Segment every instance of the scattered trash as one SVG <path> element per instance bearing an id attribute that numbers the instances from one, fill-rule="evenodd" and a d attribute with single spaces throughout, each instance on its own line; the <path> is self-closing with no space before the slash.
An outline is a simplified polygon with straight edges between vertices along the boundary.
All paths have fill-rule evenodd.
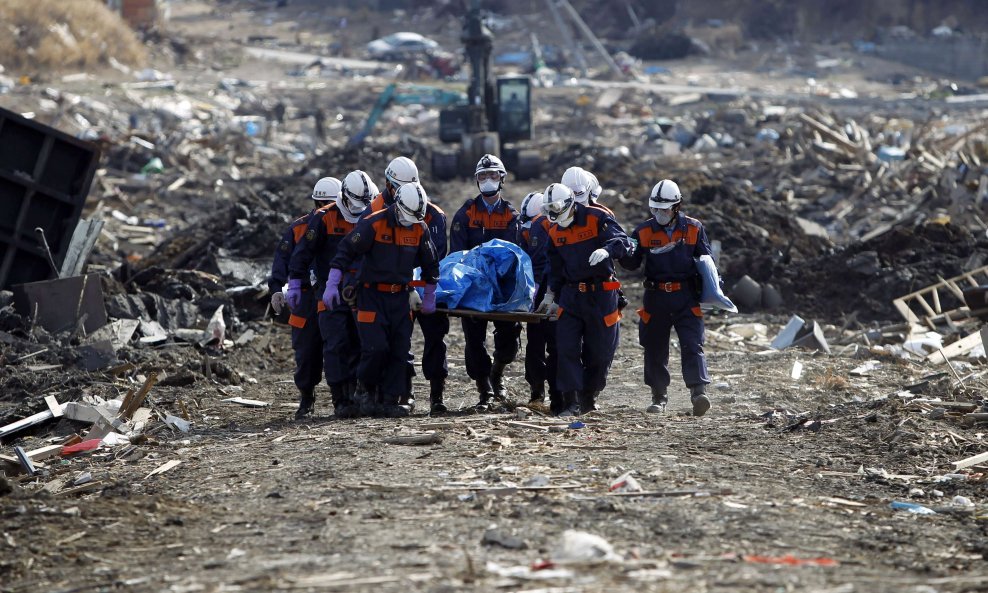
<path id="1" fill-rule="evenodd" d="M 620 492 L 624 493 L 631 492 L 642 492 L 643 489 L 636 479 L 628 472 L 618 478 L 611 483 L 608 489 L 609 492 Z"/>
<path id="2" fill-rule="evenodd" d="M 936 512 L 929 508 L 918 504 L 899 501 L 892 501 L 889 506 L 892 510 L 903 510 L 914 514 L 927 515 L 937 514 Z"/>
<path id="3" fill-rule="evenodd" d="M 551 557 L 553 561 L 560 564 L 601 561 L 608 562 L 620 562 L 621 558 L 615 553 L 611 544 L 601 537 L 587 532 L 572 530 L 566 530 L 562 535 L 561 540 L 553 551 Z"/>

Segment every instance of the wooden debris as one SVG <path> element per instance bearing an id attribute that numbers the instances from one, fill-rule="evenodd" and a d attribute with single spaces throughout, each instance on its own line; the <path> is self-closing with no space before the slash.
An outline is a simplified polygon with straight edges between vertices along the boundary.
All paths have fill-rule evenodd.
<path id="1" fill-rule="evenodd" d="M 951 358 L 963 355 L 969 352 L 982 343 L 982 335 L 983 329 L 972 333 L 946 346 L 927 356 L 926 360 L 934 364 L 942 364 Z"/>
<path id="2" fill-rule="evenodd" d="M 237 404 L 246 407 L 259 408 L 271 406 L 270 402 L 265 402 L 258 400 L 249 399 L 238 397 L 232 397 L 230 398 L 223 399 L 219 401 Z"/>
<path id="3" fill-rule="evenodd" d="M 988 451 L 980 454 L 960 460 L 953 463 L 955 471 L 988 462 Z"/>
<path id="4" fill-rule="evenodd" d="M 399 435 L 383 439 L 383 443 L 401 445 L 420 445 L 437 444 L 442 442 L 442 436 L 434 430 L 426 433 L 407 435 Z"/>
<path id="5" fill-rule="evenodd" d="M 146 397 L 157 381 L 158 377 L 158 372 L 152 372 L 147 377 L 141 389 L 136 392 L 136 394 L 128 393 L 121 405 L 118 417 L 125 420 L 129 420 L 133 415 L 136 410 L 143 406 Z"/>
<path id="6" fill-rule="evenodd" d="M 0 440 L 8 436 L 27 428 L 52 420 L 55 416 L 51 409 L 38 413 L 0 428 Z M 59 406 L 60 409 L 64 411 L 64 407 Z"/>
<path id="7" fill-rule="evenodd" d="M 181 464 L 183 462 L 180 460 L 170 460 L 149 473 L 145 478 L 146 479 L 151 477 L 155 475 L 161 474 L 168 471 Z"/>

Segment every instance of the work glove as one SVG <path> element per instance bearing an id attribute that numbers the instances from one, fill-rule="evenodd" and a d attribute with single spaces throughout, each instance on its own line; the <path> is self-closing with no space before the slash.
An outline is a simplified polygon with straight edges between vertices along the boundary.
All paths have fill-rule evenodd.
<path id="1" fill-rule="evenodd" d="M 339 285 L 342 279 L 342 270 L 334 268 L 330 272 L 322 299 L 324 304 L 329 310 L 333 310 L 342 301 L 339 290 Z"/>
<path id="2" fill-rule="evenodd" d="M 301 301 L 302 291 L 302 279 L 290 279 L 288 283 L 288 291 L 286 295 L 286 301 L 289 309 L 293 311 L 299 307 Z"/>
<path id="3" fill-rule="evenodd" d="M 610 257 L 609 253 L 606 249 L 600 248 L 592 252 L 589 258 L 589 264 L 592 266 L 596 265 L 604 261 Z"/>
<path id="4" fill-rule="evenodd" d="M 554 301 L 554 295 L 551 291 L 547 291 L 541 303 L 535 312 L 539 314 L 547 314 L 550 320 L 554 320 L 558 319 L 558 306 Z"/>
<path id="5" fill-rule="evenodd" d="M 437 284 L 426 284 L 424 291 L 424 297 L 422 300 L 421 311 L 425 314 L 431 314 L 436 312 L 436 296 Z"/>
<path id="6" fill-rule="evenodd" d="M 631 247 L 628 252 L 628 255 L 634 255 L 637 250 L 639 246 L 639 242 L 638 239 L 631 237 L 633 238 L 629 238 L 630 244 L 631 242 Z"/>
<path id="7" fill-rule="evenodd" d="M 283 309 L 286 304 L 286 299 L 284 294 L 280 291 L 274 293 L 271 297 L 270 302 L 272 309 L 276 315 L 280 315 Z"/>
<path id="8" fill-rule="evenodd" d="M 422 307 L 423 300 L 416 290 L 412 289 L 409 293 L 409 304 L 410 310 L 415 311 L 420 311 Z"/>

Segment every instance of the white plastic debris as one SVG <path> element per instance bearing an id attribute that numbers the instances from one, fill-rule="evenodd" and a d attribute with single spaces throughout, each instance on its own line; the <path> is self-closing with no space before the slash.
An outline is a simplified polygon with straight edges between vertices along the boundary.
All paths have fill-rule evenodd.
<path id="1" fill-rule="evenodd" d="M 615 553 L 611 544 L 602 537 L 586 532 L 574 530 L 568 530 L 563 533 L 561 542 L 552 553 L 552 560 L 557 563 L 571 563 L 593 561 L 620 562 L 621 558 Z"/>
<path id="2" fill-rule="evenodd" d="M 208 324 L 200 344 L 204 346 L 213 342 L 222 348 L 225 338 L 225 322 L 223 318 L 223 311 L 224 305 L 220 305 L 213 314 Z"/>
<path id="3" fill-rule="evenodd" d="M 803 364 L 798 360 L 794 362 L 790 375 L 793 380 L 799 380 L 801 377 L 803 369 Z"/>
<path id="4" fill-rule="evenodd" d="M 168 415 L 165 419 L 166 424 L 175 428 L 184 433 L 188 433 L 192 424 L 189 421 L 173 415 Z"/>
<path id="5" fill-rule="evenodd" d="M 643 489 L 637 480 L 632 476 L 630 472 L 627 472 L 612 482 L 609 487 L 609 492 L 642 492 Z"/>

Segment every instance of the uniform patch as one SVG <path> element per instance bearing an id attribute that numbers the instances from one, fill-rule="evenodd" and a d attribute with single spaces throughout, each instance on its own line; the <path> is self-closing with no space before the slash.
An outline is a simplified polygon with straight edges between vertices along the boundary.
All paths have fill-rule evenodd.
<path id="1" fill-rule="evenodd" d="M 284 252 L 288 252 L 290 248 L 290 246 L 288 242 L 283 241 L 280 245 L 279 249 Z"/>
<path id="2" fill-rule="evenodd" d="M 354 232 L 351 236 L 351 240 L 354 244 L 359 242 L 361 237 L 359 232 Z"/>
<path id="3" fill-rule="evenodd" d="M 452 230 L 456 232 L 459 232 L 461 228 L 460 221 L 459 223 L 458 221 L 453 224 L 453 228 Z"/>
<path id="4" fill-rule="evenodd" d="M 310 229 L 305 233 L 305 237 L 307 241 L 311 241 L 315 238 L 315 233 L 314 229 Z"/>
<path id="5" fill-rule="evenodd" d="M 530 238 L 530 244 L 533 248 L 534 247 L 538 245 L 538 236 L 534 236 Z"/>

